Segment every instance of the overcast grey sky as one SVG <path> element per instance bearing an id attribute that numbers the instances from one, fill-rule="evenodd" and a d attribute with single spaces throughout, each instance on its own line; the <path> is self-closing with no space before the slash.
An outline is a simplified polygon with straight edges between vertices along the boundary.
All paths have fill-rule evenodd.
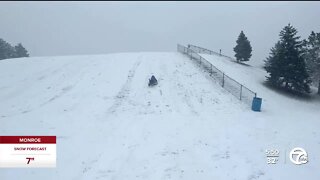
<path id="1" fill-rule="evenodd" d="M 77 54 L 97 54 L 116 52 L 147 51 L 176 51 L 176 43 L 191 43 L 215 50 L 221 49 L 227 55 L 234 56 L 233 48 L 236 40 L 241 30 L 246 34 L 253 48 L 252 61 L 262 61 L 269 53 L 270 48 L 274 46 L 281 29 L 290 22 L 293 26 L 297 28 L 301 37 L 305 38 L 313 31 L 320 32 L 320 2 L 0 2 L 0 37 L 12 44 L 20 42 L 27 48 L 32 56 L 72 55 Z"/>

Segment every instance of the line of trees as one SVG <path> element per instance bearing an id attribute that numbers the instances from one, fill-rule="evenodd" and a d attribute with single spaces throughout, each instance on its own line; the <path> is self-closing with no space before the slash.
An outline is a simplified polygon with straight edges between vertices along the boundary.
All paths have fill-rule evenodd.
<path id="1" fill-rule="evenodd" d="M 12 46 L 11 44 L 0 38 L 0 60 L 12 58 L 27 57 L 29 57 L 28 51 L 24 48 L 22 44 L 20 43 L 15 46 Z"/>
<path id="2" fill-rule="evenodd" d="M 316 33 L 312 31 L 308 38 L 304 40 L 300 40 L 300 36 L 297 35 L 298 30 L 289 24 L 281 30 L 279 35 L 280 39 L 271 50 L 269 57 L 266 58 L 264 67 L 268 74 L 267 79 L 267 83 L 274 87 L 282 88 L 290 92 L 301 94 L 311 92 L 310 87 L 311 84 L 318 85 L 318 93 L 320 96 L 320 33 Z M 234 49 L 237 62 L 250 60 L 252 49 L 250 42 L 243 32 L 242 30 L 236 42 L 237 44 Z"/>

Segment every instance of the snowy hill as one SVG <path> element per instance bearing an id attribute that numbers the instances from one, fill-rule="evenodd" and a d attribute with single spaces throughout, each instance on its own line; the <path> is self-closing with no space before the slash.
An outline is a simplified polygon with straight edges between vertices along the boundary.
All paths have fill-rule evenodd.
<path id="1" fill-rule="evenodd" d="M 248 107 L 226 91 L 206 73 L 188 58 L 180 53 L 121 53 L 104 55 L 25 58 L 4 60 L 0 61 L 0 135 L 57 135 L 57 169 L 0 169 L 0 179 L 61 179 L 215 179 L 251 179 L 319 179 L 320 175 L 316 173 L 320 167 L 319 100 L 310 101 L 295 99 L 274 92 L 262 85 L 266 73 L 257 67 L 243 66 L 217 56 L 202 55 L 207 59 L 240 82 L 257 91 L 259 96 L 263 98 L 262 112 L 253 112 Z M 305 148 L 309 154 L 309 163 L 299 166 L 295 165 L 288 161 L 287 152 L 296 146 Z M 265 149 L 280 149 L 279 165 L 267 165 L 265 155 Z M 158 86 L 150 88 L 146 85 L 151 75 L 155 75 L 159 82 Z"/>

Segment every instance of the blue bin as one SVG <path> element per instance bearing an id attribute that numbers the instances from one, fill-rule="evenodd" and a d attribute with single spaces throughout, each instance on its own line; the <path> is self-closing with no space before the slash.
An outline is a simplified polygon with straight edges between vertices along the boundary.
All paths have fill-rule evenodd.
<path id="1" fill-rule="evenodd" d="M 255 111 L 261 111 L 262 98 L 254 97 L 252 103 L 252 110 Z"/>

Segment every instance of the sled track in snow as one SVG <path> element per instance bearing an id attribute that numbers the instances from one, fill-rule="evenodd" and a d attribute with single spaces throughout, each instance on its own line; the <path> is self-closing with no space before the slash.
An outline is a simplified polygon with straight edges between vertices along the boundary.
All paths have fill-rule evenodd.
<path id="1" fill-rule="evenodd" d="M 178 83 L 176 84 L 181 93 L 184 94 L 183 99 L 183 100 L 189 108 L 192 113 L 196 115 L 200 115 L 199 114 L 196 110 L 191 102 L 191 101 L 190 97 L 192 92 L 188 89 L 181 83 Z M 182 82 L 182 80 L 176 75 L 180 73 L 182 73 L 178 70 L 179 68 L 178 66 L 177 69 L 174 73 L 175 75 L 174 77 L 176 82 Z"/>
<path id="2" fill-rule="evenodd" d="M 126 82 L 123 85 L 121 89 L 114 98 L 115 98 L 115 100 L 111 106 L 112 107 L 109 107 L 107 112 L 110 113 L 114 113 L 123 102 L 127 99 L 129 92 L 132 80 L 135 74 L 136 70 L 141 63 L 141 59 L 140 61 L 136 62 L 130 70 L 128 74 Z"/>

